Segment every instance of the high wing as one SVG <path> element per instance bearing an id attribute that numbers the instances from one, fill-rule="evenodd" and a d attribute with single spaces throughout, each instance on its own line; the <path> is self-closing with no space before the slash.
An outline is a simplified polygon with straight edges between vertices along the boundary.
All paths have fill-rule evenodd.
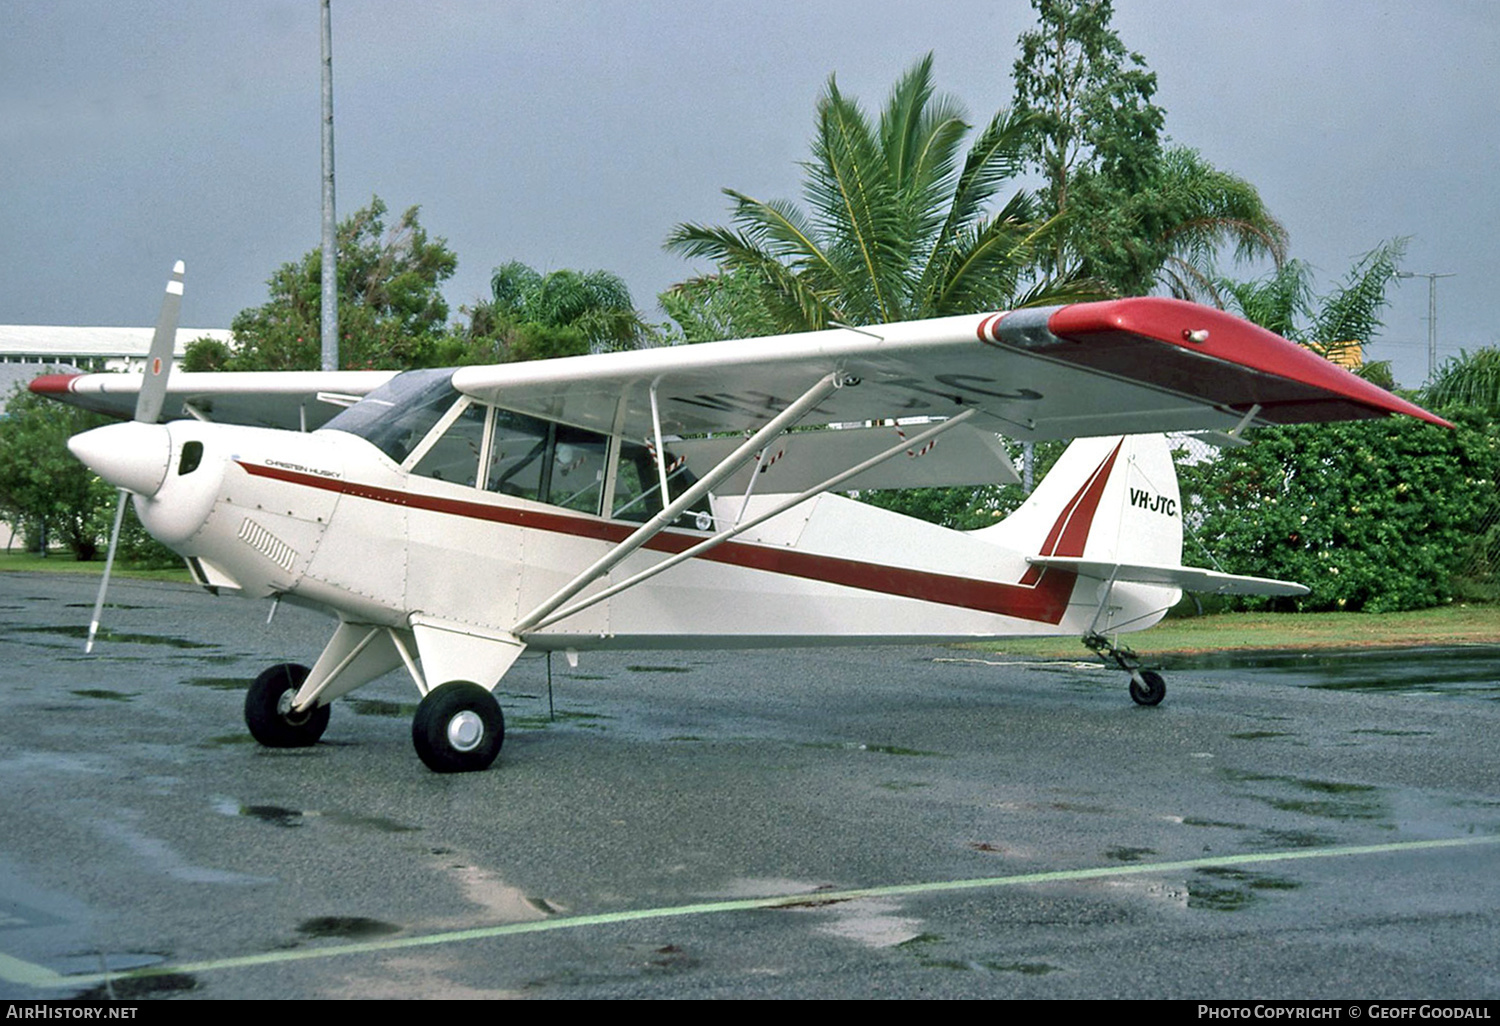
<path id="1" fill-rule="evenodd" d="M 944 418 L 973 409 L 969 427 L 1026 440 L 1366 418 L 1401 413 L 1439 424 L 1448 423 L 1264 329 L 1224 312 L 1174 299 L 1129 299 L 549 360 L 457 368 L 451 383 L 465 394 L 507 409 L 610 434 L 641 438 L 653 435 L 653 391 L 662 433 L 684 436 L 739 432 L 761 427 L 830 374 L 841 384 L 800 419 L 802 427 L 927 417 Z M 183 373 L 171 377 L 163 419 L 195 418 L 311 431 L 395 375 L 390 371 Z M 142 379 L 134 374 L 46 375 L 32 383 L 31 390 L 121 418 L 130 417 Z M 924 464 L 935 471 L 948 457 Z"/>
<path id="2" fill-rule="evenodd" d="M 972 425 L 1022 440 L 1242 426 L 1241 421 L 1272 423 L 1358 419 L 1401 413 L 1443 425 L 1443 421 L 1287 340 L 1227 313 L 1174 299 L 1139 298 L 989 314 L 513 364 L 459 368 L 451 379 L 459 391 L 506 408 L 607 433 L 641 437 L 651 434 L 653 388 L 663 433 L 685 435 L 747 430 L 763 424 L 826 374 L 838 374 L 844 383 L 801 421 L 808 425 L 926 416 L 947 417 L 969 408 L 978 411 Z"/>
<path id="3" fill-rule="evenodd" d="M 174 373 L 168 382 L 161 420 L 169 421 L 191 417 L 219 422 L 296 430 L 313 430 L 396 375 L 394 371 Z M 41 376 L 32 382 L 29 390 L 100 413 L 125 419 L 131 418 L 143 380 L 141 374 L 101 373 L 77 375 L 58 374 Z"/>

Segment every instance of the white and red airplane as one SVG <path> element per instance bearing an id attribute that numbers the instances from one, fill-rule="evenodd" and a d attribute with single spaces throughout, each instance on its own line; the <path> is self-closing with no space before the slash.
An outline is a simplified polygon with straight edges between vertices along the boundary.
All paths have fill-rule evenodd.
<path id="1" fill-rule="evenodd" d="M 1169 299 L 1142 298 L 455 370 L 167 375 L 181 285 L 180 263 L 169 289 L 147 373 L 39 377 L 32 391 L 135 420 L 76 435 L 69 447 L 85 464 L 133 498 L 145 529 L 183 557 L 201 586 L 331 609 L 339 623 L 314 665 L 276 664 L 250 684 L 245 720 L 265 746 L 311 746 L 324 733 L 332 700 L 403 666 L 423 696 L 412 723 L 416 752 L 435 771 L 484 770 L 501 749 L 505 721 L 491 691 L 524 650 L 703 648 L 993 639 L 1023 635 L 1078 635 L 1129 673 L 1131 698 L 1148 706 L 1162 700 L 1164 680 L 1106 637 L 1154 625 L 1186 590 L 1297 595 L 1302 586 L 1182 566 L 1182 505 L 1169 449 L 1158 432 L 1215 428 L 1235 440 L 1249 425 L 1406 415 L 1447 423 L 1277 336 L 1223 312 Z M 944 529 L 834 494 L 839 490 L 1016 481 L 998 434 L 1021 440 L 1078 438 L 1021 508 L 993 526 L 969 532 Z"/>

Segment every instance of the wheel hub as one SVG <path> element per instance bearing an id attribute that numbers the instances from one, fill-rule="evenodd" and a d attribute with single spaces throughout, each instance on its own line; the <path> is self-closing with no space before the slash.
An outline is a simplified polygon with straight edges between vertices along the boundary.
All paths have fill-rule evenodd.
<path id="1" fill-rule="evenodd" d="M 462 752 L 472 751 L 478 747 L 484 738 L 484 722 L 478 714 L 469 710 L 464 710 L 453 716 L 448 722 L 446 732 L 448 741 L 455 750 Z"/>

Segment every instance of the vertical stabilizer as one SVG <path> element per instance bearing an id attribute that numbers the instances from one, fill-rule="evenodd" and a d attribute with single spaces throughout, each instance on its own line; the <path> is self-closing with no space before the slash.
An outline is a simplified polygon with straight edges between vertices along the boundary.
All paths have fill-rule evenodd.
<path id="1" fill-rule="evenodd" d="M 1181 566 L 1182 545 L 1182 510 L 1175 467 L 1165 438 L 1162 434 L 1080 439 L 1073 442 L 1024 504 L 1003 521 L 974 533 L 1029 556 L 1082 558 L 1115 563 Z"/>

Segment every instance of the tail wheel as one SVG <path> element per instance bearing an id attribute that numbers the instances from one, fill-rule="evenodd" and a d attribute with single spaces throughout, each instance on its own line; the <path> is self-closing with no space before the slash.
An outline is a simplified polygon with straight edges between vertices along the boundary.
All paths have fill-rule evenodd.
<path id="1" fill-rule="evenodd" d="M 253 737 L 265 747 L 286 748 L 311 746 L 321 738 L 328 724 L 331 710 L 326 704 L 297 714 L 292 711 L 292 700 L 310 673 L 309 667 L 285 662 L 268 668 L 258 676 L 247 691 L 245 703 L 245 721 Z"/>
<path id="2" fill-rule="evenodd" d="M 1166 684 L 1161 674 L 1152 670 L 1142 670 L 1133 674 L 1129 686 L 1129 692 L 1133 701 L 1142 706 L 1154 706 L 1162 701 L 1166 693 Z"/>
<path id="3" fill-rule="evenodd" d="M 419 704 L 412 725 L 413 744 L 421 760 L 434 772 L 444 773 L 482 771 L 490 766 L 498 755 L 504 739 L 504 719 L 502 709 L 489 691 L 472 682 L 454 681 L 443 684 L 429 692 Z"/>

